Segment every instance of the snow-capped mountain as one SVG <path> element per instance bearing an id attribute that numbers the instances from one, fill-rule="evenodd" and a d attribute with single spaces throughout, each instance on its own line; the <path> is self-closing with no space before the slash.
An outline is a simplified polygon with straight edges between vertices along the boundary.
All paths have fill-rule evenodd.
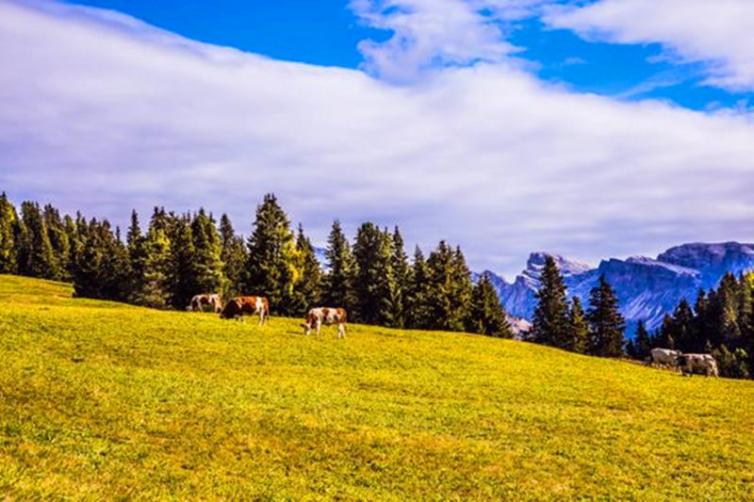
<path id="1" fill-rule="evenodd" d="M 715 288 L 726 272 L 737 274 L 754 269 L 754 244 L 729 243 L 718 244 L 694 243 L 674 247 L 660 254 L 656 259 L 645 257 L 632 257 L 625 260 L 614 259 L 604 260 L 595 268 L 585 264 L 568 260 L 558 255 L 553 255 L 563 275 L 570 295 L 579 297 L 586 306 L 589 292 L 596 284 L 600 275 L 604 274 L 615 290 L 631 332 L 639 320 L 644 320 L 650 330 L 657 328 L 665 314 L 673 311 L 683 297 L 693 303 L 699 290 Z M 535 293 L 539 286 L 539 277 L 547 253 L 537 252 L 530 255 L 525 269 L 511 284 L 489 271 L 484 272 L 492 281 L 509 315 L 525 319 L 531 319 L 536 303 Z"/>

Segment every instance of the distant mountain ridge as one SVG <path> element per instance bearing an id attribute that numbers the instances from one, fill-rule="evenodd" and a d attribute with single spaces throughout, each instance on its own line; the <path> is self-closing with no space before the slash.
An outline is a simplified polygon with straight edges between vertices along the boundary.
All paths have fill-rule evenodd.
<path id="1" fill-rule="evenodd" d="M 539 276 L 546 256 L 550 255 L 555 259 L 564 277 L 570 296 L 577 296 L 587 305 L 590 290 L 595 286 L 600 275 L 604 274 L 615 290 L 619 300 L 622 312 L 629 324 L 630 333 L 640 319 L 645 321 L 649 329 L 656 329 L 661 323 L 664 315 L 673 311 L 683 297 L 693 303 L 700 289 L 708 290 L 716 286 L 727 271 L 736 274 L 754 270 L 754 244 L 744 244 L 736 242 L 720 243 L 691 243 L 673 247 L 658 255 L 656 259 L 640 256 L 632 257 L 625 260 L 613 259 L 604 260 L 595 268 L 580 262 L 569 260 L 561 256 L 544 252 L 535 252 L 530 255 L 525 270 L 511 283 L 490 271 L 484 272 L 496 287 L 502 303 L 510 316 L 531 320 L 536 304 L 535 294 L 539 286 Z"/>

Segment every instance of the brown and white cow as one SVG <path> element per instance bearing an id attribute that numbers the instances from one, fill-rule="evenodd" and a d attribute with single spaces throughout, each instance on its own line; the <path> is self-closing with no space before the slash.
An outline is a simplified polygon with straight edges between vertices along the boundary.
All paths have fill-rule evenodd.
<path id="1" fill-rule="evenodd" d="M 223 308 L 223 304 L 219 294 L 199 294 L 192 297 L 190 304 L 186 308 L 187 311 L 195 311 L 193 312 L 201 311 L 208 306 L 212 307 L 213 311 L 217 313 L 221 312 Z"/>
<path id="2" fill-rule="evenodd" d="M 346 311 L 342 308 L 321 307 L 310 309 L 304 321 L 306 322 L 302 324 L 305 330 L 305 335 L 309 335 L 314 328 L 316 332 L 319 336 L 322 324 L 329 325 L 338 324 L 338 338 L 345 337 L 347 317 Z"/>
<path id="3" fill-rule="evenodd" d="M 227 319 L 241 318 L 245 315 L 259 315 L 259 325 L 263 325 L 269 317 L 269 303 L 267 297 L 255 296 L 243 296 L 234 298 L 228 302 L 219 317 Z"/>
<path id="4" fill-rule="evenodd" d="M 708 376 L 719 377 L 719 372 L 716 360 L 711 354 L 682 354 L 678 359 L 680 368 L 683 374 L 683 375 L 702 374 Z"/>

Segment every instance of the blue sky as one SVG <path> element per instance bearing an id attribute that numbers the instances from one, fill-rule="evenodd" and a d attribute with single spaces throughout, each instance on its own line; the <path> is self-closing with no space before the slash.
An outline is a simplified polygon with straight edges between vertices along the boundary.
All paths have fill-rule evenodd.
<path id="1" fill-rule="evenodd" d="M 635 254 L 654 255 L 671 245 L 691 241 L 754 240 L 754 114 L 754 2 L 691 0 L 451 0 L 185 1 L 105 0 L 90 1 L 10 0 L 0 3 L 0 186 L 16 202 L 29 198 L 124 224 L 132 207 L 144 213 L 158 203 L 182 212 L 202 206 L 230 214 L 240 233 L 249 233 L 252 210 L 265 192 L 276 192 L 294 223 L 300 221 L 316 243 L 323 244 L 333 218 L 339 218 L 350 233 L 367 218 L 385 226 L 400 225 L 409 243 L 431 248 L 441 238 L 462 246 L 474 270 L 488 268 L 510 277 L 523 267 L 529 251 L 546 250 L 589 262 Z"/>
<path id="2" fill-rule="evenodd" d="M 224 0 L 213 2 L 197 0 L 172 0 L 156 2 L 145 0 L 96 0 L 68 2 L 124 12 L 153 25 L 199 41 L 233 47 L 277 59 L 329 66 L 358 68 L 363 60 L 357 46 L 360 41 L 368 38 L 383 40 L 390 36 L 386 31 L 371 28 L 358 18 L 345 0 L 289 0 L 263 1 Z M 663 46 L 656 42 L 621 45 L 584 40 L 570 30 L 550 28 L 535 17 L 521 22 L 511 29 L 511 42 L 522 50 L 518 56 L 532 63 L 530 70 L 545 80 L 565 84 L 577 91 L 598 93 L 628 99 L 665 99 L 686 107 L 700 110 L 735 106 L 740 102 L 748 103 L 752 96 L 750 92 L 732 92 L 704 85 L 704 66 L 697 63 L 680 64 L 660 58 L 663 52 Z"/>

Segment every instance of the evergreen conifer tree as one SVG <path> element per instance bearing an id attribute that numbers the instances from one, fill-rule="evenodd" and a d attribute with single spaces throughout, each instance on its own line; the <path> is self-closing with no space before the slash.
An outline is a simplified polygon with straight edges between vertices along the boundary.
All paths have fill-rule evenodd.
<path id="1" fill-rule="evenodd" d="M 235 296 L 243 293 L 243 281 L 244 269 L 247 259 L 246 249 L 243 242 L 242 238 L 236 235 L 229 217 L 225 214 L 223 214 L 220 221 L 220 235 L 222 247 L 221 259 L 224 267 L 224 273 L 227 280 L 227 292 L 228 296 Z"/>
<path id="2" fill-rule="evenodd" d="M 432 314 L 431 295 L 431 289 L 428 266 L 420 248 L 416 245 L 409 286 L 407 290 L 406 303 L 406 326 L 415 329 L 427 329 L 431 328 L 435 321 Z"/>
<path id="3" fill-rule="evenodd" d="M 67 272 L 69 268 L 70 244 L 64 223 L 58 210 L 48 203 L 43 209 L 43 217 L 54 256 L 55 263 L 55 267 L 59 274 L 57 278 L 63 280 L 69 279 Z"/>
<path id="4" fill-rule="evenodd" d="M 164 308 L 168 305 L 170 290 L 171 246 L 168 231 L 168 219 L 163 208 L 155 208 L 147 233 L 143 240 L 144 252 L 144 269 L 141 289 L 134 292 L 135 303 L 156 308 Z"/>
<path id="5" fill-rule="evenodd" d="M 395 325 L 393 300 L 397 286 L 392 266 L 393 250 L 390 234 L 368 221 L 359 227 L 353 247 L 353 253 L 357 271 L 355 286 L 356 307 L 355 312 L 356 319 L 363 323 L 390 326 Z"/>
<path id="6" fill-rule="evenodd" d="M 56 259 L 49 237 L 46 225 L 39 205 L 33 202 L 26 201 L 22 203 L 21 210 L 23 225 L 25 232 L 21 246 L 22 250 L 20 254 L 23 260 L 19 265 L 19 270 L 23 275 L 54 280 L 61 278 L 62 272 Z"/>
<path id="7" fill-rule="evenodd" d="M 16 228 L 18 224 L 18 217 L 14 206 L 8 199 L 4 191 L 0 196 L 0 274 L 13 274 L 18 272 L 18 254 L 16 238 Z"/>
<path id="8" fill-rule="evenodd" d="M 625 321 L 619 310 L 617 297 L 604 275 L 601 275 L 597 286 L 590 292 L 590 307 L 587 316 L 590 326 L 591 337 L 589 351 L 593 355 L 604 357 L 620 357 L 622 353 L 625 325 Z"/>
<path id="9" fill-rule="evenodd" d="M 585 313 L 582 306 L 581 302 L 578 297 L 572 297 L 568 319 L 568 331 L 567 342 L 564 348 L 567 350 L 578 353 L 586 353 L 589 341 L 589 328 Z"/>
<path id="10" fill-rule="evenodd" d="M 327 260 L 328 270 L 323 280 L 322 295 L 322 301 L 324 305 L 332 307 L 342 307 L 350 312 L 355 308 L 356 302 L 354 285 L 355 286 L 357 267 L 348 241 L 343 232 L 339 220 L 334 220 L 328 239 L 328 243 L 325 255 Z"/>
<path id="11" fill-rule="evenodd" d="M 225 290 L 227 285 L 224 273 L 224 264 L 222 260 L 222 241 L 217 229 L 215 221 L 201 208 L 191 223 L 191 232 L 193 240 L 194 257 L 193 266 L 193 280 L 196 290 L 194 294 L 203 293 L 221 293 Z"/>
<path id="12" fill-rule="evenodd" d="M 441 241 L 436 250 L 431 253 L 427 261 L 428 278 L 429 288 L 427 300 L 432 323 L 430 328 L 451 331 L 463 331 L 468 320 L 472 288 L 470 273 L 460 250 L 453 250 L 445 241 Z"/>
<path id="13" fill-rule="evenodd" d="M 293 301 L 293 289 L 301 271 L 296 269 L 296 253 L 294 236 L 290 228 L 288 218 L 273 194 L 266 194 L 262 203 L 257 208 L 254 230 L 248 241 L 248 256 L 246 268 L 246 293 L 268 296 L 272 312 L 282 314 L 289 314 Z"/>
<path id="14" fill-rule="evenodd" d="M 645 360 L 650 354 L 651 348 L 651 341 L 650 336 L 643 321 L 639 321 L 634 341 L 634 347 L 635 349 L 634 358 L 641 360 Z"/>
<path id="15" fill-rule="evenodd" d="M 546 256 L 544 265 L 540 277 L 540 287 L 536 295 L 538 302 L 534 312 L 532 328 L 529 335 L 534 342 L 563 348 L 567 348 L 569 344 L 568 315 L 568 307 L 566 295 L 566 289 L 563 278 L 560 273 L 554 259 L 550 256 Z"/>
<path id="16" fill-rule="evenodd" d="M 395 327 L 403 327 L 406 325 L 407 293 L 410 287 L 412 270 L 407 257 L 404 246 L 404 241 L 398 227 L 396 226 L 392 235 L 393 254 L 392 257 L 392 268 L 395 279 L 396 286 L 394 289 L 394 297 L 390 300 L 394 311 L 392 315 Z"/>
<path id="17" fill-rule="evenodd" d="M 169 260 L 166 282 L 169 304 L 176 309 L 184 309 L 189 303 L 194 295 L 202 293 L 214 293 L 212 289 L 205 290 L 200 283 L 201 277 L 207 270 L 206 263 L 200 265 L 195 246 L 195 242 L 202 239 L 195 239 L 194 227 L 187 217 L 177 219 L 171 227 Z M 203 230 L 200 225 L 196 225 L 197 231 L 202 232 Z"/>
<path id="18" fill-rule="evenodd" d="M 304 233 L 302 225 L 299 223 L 296 241 L 296 247 L 301 275 L 294 288 L 293 302 L 291 315 L 299 316 L 304 314 L 311 308 L 318 306 L 321 300 L 321 292 L 322 272 L 321 267 L 316 257 L 314 248 L 310 240 Z"/>
<path id="19" fill-rule="evenodd" d="M 472 290 L 471 306 L 467 323 L 467 330 L 474 333 L 504 338 L 512 338 L 513 335 L 509 324 L 507 320 L 505 310 L 501 304 L 495 288 L 487 275 L 483 274 Z"/>

